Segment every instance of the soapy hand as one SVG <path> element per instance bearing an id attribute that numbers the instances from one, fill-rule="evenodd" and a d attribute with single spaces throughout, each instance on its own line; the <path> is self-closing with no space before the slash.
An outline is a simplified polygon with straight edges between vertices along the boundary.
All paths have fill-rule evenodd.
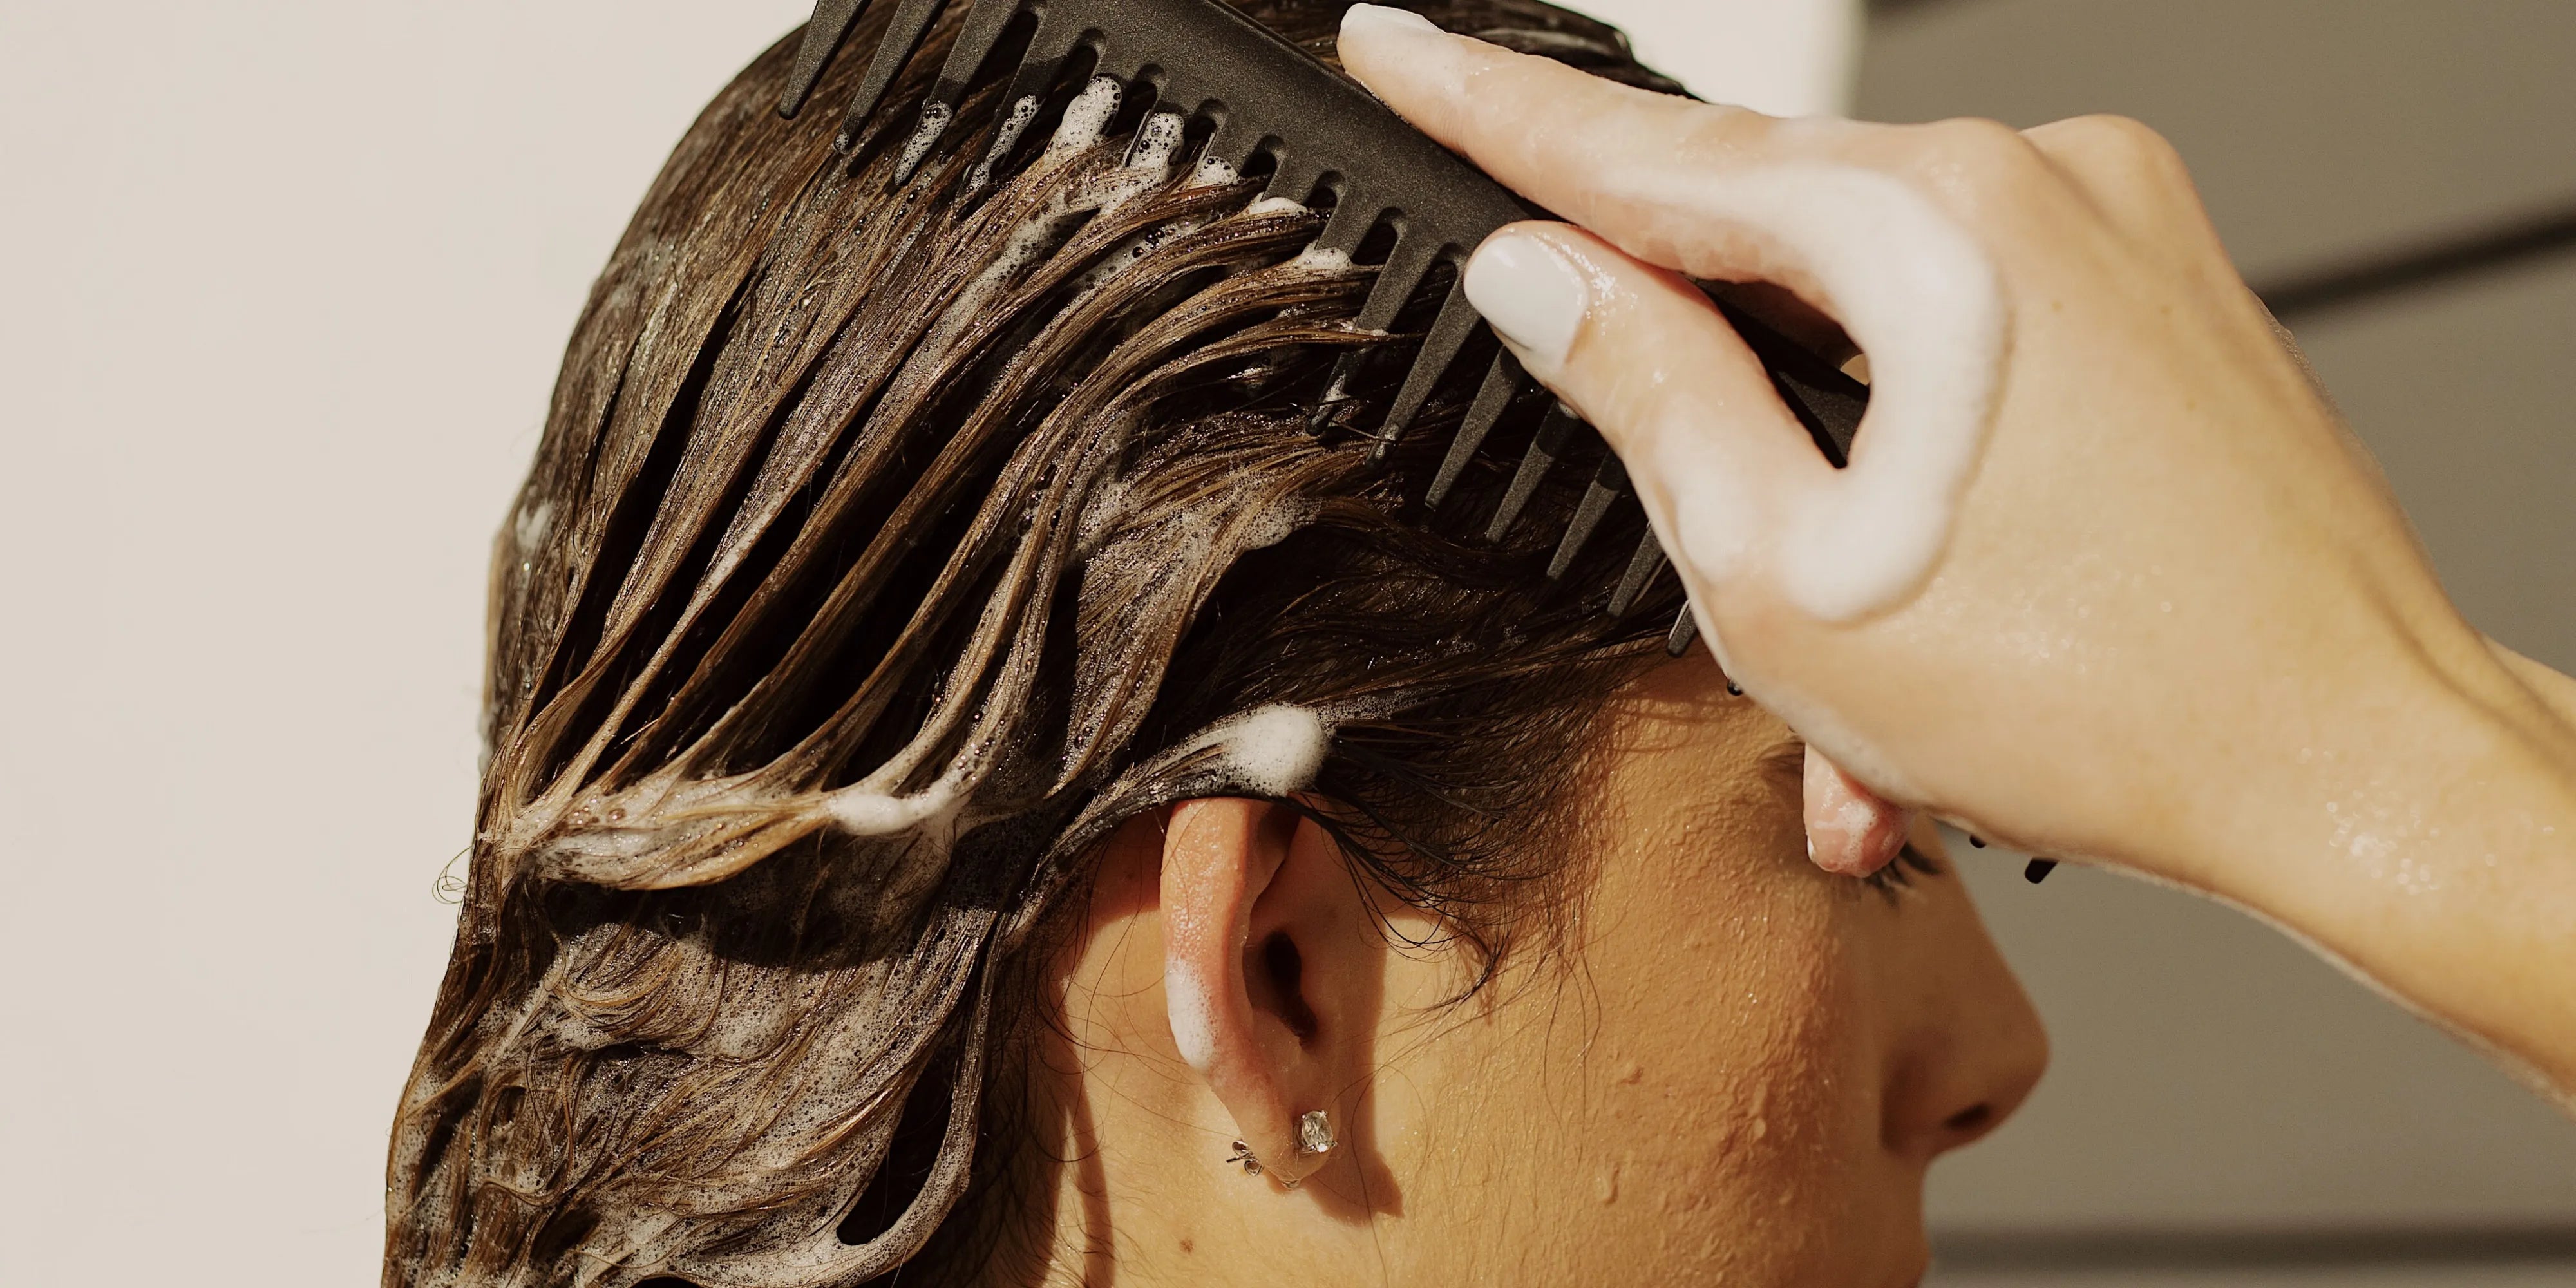
<path id="1" fill-rule="evenodd" d="M 2452 609 L 2379 475 L 2226 256 L 2174 151 L 2136 122 L 2090 117 L 2019 132 L 1982 120 L 1905 127 L 1780 118 L 1639 91 L 1439 30 L 1408 12 L 1358 5 L 1345 20 L 1340 55 L 1349 70 L 1416 125 L 1574 225 L 1518 224 L 1487 240 L 1464 275 L 1468 295 L 1532 372 L 1600 429 L 1624 459 L 1722 665 L 1834 763 L 1809 766 L 1809 815 L 1820 863 L 1863 871 L 1892 850 L 1888 800 L 2040 853 L 2124 866 L 2238 899 L 2306 933 L 2437 1014 L 2576 1087 L 2576 807 L 2576 684 L 2492 645 Z M 1847 470 L 1827 466 L 1697 282 L 1765 284 L 1839 326 L 1866 356 L 1873 396 Z"/>

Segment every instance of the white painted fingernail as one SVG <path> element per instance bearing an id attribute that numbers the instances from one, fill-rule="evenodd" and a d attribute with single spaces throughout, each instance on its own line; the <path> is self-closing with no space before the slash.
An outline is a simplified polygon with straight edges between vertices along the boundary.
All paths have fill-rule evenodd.
<path id="1" fill-rule="evenodd" d="M 1504 232 L 1488 238 L 1472 256 L 1463 279 L 1466 296 L 1497 333 L 1514 346 L 1524 365 L 1543 378 L 1553 374 L 1563 363 L 1589 305 L 1589 286 L 1577 267 L 1545 240 L 1529 234 Z"/>
<path id="2" fill-rule="evenodd" d="M 1368 38 L 1384 35 L 1413 36 L 1425 33 L 1443 34 L 1439 27 L 1417 13 L 1404 9 L 1363 3 L 1351 5 L 1346 11 L 1341 24 L 1341 35 L 1345 40 L 1357 32 Z"/>

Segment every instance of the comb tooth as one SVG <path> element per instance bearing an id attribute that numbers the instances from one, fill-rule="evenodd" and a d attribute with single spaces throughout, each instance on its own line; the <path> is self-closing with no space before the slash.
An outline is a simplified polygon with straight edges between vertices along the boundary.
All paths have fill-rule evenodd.
<path id="1" fill-rule="evenodd" d="M 1307 159 L 1303 154 L 1295 151 L 1282 150 L 1277 159 L 1277 167 L 1263 195 L 1281 197 L 1307 204 L 1324 172 L 1324 167 Z"/>
<path id="2" fill-rule="evenodd" d="M 1444 500 L 1474 454 L 1519 391 L 1519 366 L 1506 350 L 1496 354 L 1474 400 L 1426 494 L 1426 507 L 1436 508 Z"/>
<path id="3" fill-rule="evenodd" d="M 806 28 L 787 86 L 782 95 L 778 109 L 781 116 L 791 119 L 798 115 L 825 67 L 836 54 L 868 0 L 818 0 Z"/>
<path id="4" fill-rule="evenodd" d="M 1386 261 L 1380 266 L 1370 292 L 1353 323 L 1356 328 L 1365 331 L 1382 331 L 1391 326 L 1422 281 L 1430 266 L 1431 256 L 1423 247 L 1429 239 L 1420 237 L 1407 238 L 1399 233 L 1397 242 Z M 1353 244 L 1365 239 L 1368 231 L 1376 226 L 1378 210 L 1371 213 L 1368 218 L 1352 220 L 1360 232 Z"/>
<path id="5" fill-rule="evenodd" d="M 1380 430 L 1376 455 L 1382 457 L 1413 420 L 1441 377 L 1449 368 L 1480 318 L 1459 285 L 1453 283 L 1441 310 L 1424 339 Z"/>
<path id="6" fill-rule="evenodd" d="M 1665 647 L 1668 656 L 1679 657 L 1685 652 L 1696 635 L 1697 627 L 1690 607 L 1686 602 L 1679 612 L 1667 636 Z"/>
<path id="7" fill-rule="evenodd" d="M 1025 0 L 974 0 L 926 101 L 914 133 L 906 144 L 893 181 L 898 188 L 908 182 L 947 132 L 971 82 Z M 916 0 L 928 9 L 941 0 Z"/>
<path id="8" fill-rule="evenodd" d="M 1185 124 L 1197 117 L 1215 95 L 1208 89 L 1208 81 L 1191 73 L 1192 68 L 1163 68 L 1164 75 L 1157 99 L 1156 109 L 1179 113 Z"/>
<path id="9" fill-rule="evenodd" d="M 1395 248 L 1377 274 L 1370 292 L 1350 326 L 1362 332 L 1382 332 L 1395 320 L 1428 268 L 1427 258 L 1417 248 L 1421 238 L 1407 242 L 1400 234 Z M 1364 242 L 1384 210 L 1354 193 L 1345 193 L 1315 244 L 1322 249 L 1348 252 Z M 1355 349 L 1338 357 L 1325 394 L 1308 420 L 1308 432 L 1320 435 L 1329 423 L 1335 408 L 1349 397 L 1348 389 L 1364 360 L 1362 351 Z M 1372 454 L 1373 459 L 1383 458 L 1384 442 Z"/>
<path id="10" fill-rule="evenodd" d="M 1626 473 L 1618 457 L 1613 453 L 1605 457 L 1584 495 L 1546 570 L 1549 580 L 1559 579 L 1577 556 L 1613 503 L 1625 494 L 1628 486 Z"/>
<path id="11" fill-rule="evenodd" d="M 1560 401 L 1552 405 L 1520 463 L 1498 510 L 1485 534 L 1487 542 L 1501 540 L 1532 496 L 1580 422 Z"/>
<path id="12" fill-rule="evenodd" d="M 1064 49 L 1050 49 L 1050 40 L 1059 24 L 1050 23 L 1047 10 L 1041 9 L 1028 48 L 1003 98 L 1005 114 L 986 153 L 968 179 L 966 190 L 971 194 L 987 186 L 1034 121 L 1049 89 L 1053 86 L 1073 48 L 1069 42 Z"/>
<path id="13" fill-rule="evenodd" d="M 1650 529 L 1643 534 L 1610 600 L 1608 611 L 1614 617 L 1625 617 L 1664 566 L 1665 558 L 1657 537 Z"/>
<path id="14" fill-rule="evenodd" d="M 1337 194 L 1337 202 L 1313 245 L 1322 250 L 1348 253 L 1356 251 L 1374 225 L 1376 217 L 1381 211 L 1356 192 L 1345 190 Z M 1378 300 L 1374 290 L 1362 310 L 1363 319 Z"/>
<path id="15" fill-rule="evenodd" d="M 1034 94 L 1020 94 L 1015 83 L 1013 94 L 1005 100 L 1010 105 L 987 150 L 966 181 L 965 192 L 970 195 L 979 192 L 990 184 L 994 174 L 1021 139 L 1038 112 L 1040 101 Z"/>
<path id="16" fill-rule="evenodd" d="M 1340 404 L 1349 400 L 1348 389 L 1364 360 L 1364 349 L 1354 348 L 1346 351 L 1337 358 L 1325 391 L 1308 417 L 1306 428 L 1310 435 L 1321 436 L 1329 426 Z"/>
<path id="17" fill-rule="evenodd" d="M 1767 326 L 1722 302 L 1717 306 L 1767 370 L 1777 391 L 1829 463 L 1840 469 L 1847 464 L 1855 436 L 1869 400 L 1869 388 Z"/>
<path id="18" fill-rule="evenodd" d="M 1238 114 L 1220 109 L 1213 117 L 1215 123 L 1202 152 L 1203 158 L 1216 160 L 1239 174 L 1262 150 L 1264 136 L 1253 128 Z"/>
<path id="19" fill-rule="evenodd" d="M 880 104 L 894 80 L 919 47 L 928 28 L 944 7 L 947 0 L 901 0 L 875 53 L 861 85 L 848 110 L 835 141 L 836 149 L 845 154 L 855 150 L 861 129 Z"/>

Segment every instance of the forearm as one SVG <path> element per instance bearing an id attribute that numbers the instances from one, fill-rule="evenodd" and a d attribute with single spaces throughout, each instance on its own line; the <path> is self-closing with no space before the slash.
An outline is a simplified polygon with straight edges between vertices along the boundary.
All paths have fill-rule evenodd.
<path id="1" fill-rule="evenodd" d="M 2222 863 L 2207 866 L 2215 891 L 2301 934 L 2400 999 L 2498 1057 L 2576 1109 L 2576 682 L 2508 654 L 2499 670 L 2418 686 L 2266 786 Z"/>

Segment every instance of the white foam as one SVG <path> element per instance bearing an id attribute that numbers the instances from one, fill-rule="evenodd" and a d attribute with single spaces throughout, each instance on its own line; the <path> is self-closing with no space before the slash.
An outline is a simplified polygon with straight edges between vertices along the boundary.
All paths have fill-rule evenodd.
<path id="1" fill-rule="evenodd" d="M 1175 1045 L 1184 1061 L 1194 1069 L 1205 1072 L 1214 1065 L 1214 1000 L 1206 983 L 1192 966 L 1177 955 L 1167 955 L 1164 982 L 1168 1019 Z"/>
<path id="2" fill-rule="evenodd" d="M 1046 156 L 1056 157 L 1092 146 L 1100 141 L 1123 96 L 1123 85 L 1114 77 L 1094 76 L 1067 107 L 1049 144 Z"/>
<path id="3" fill-rule="evenodd" d="M 1006 156 L 1038 114 L 1042 102 L 1037 95 L 1025 95 L 1015 101 L 996 131 L 994 140 L 970 177 L 968 189 L 976 192 L 990 183 L 994 161 Z"/>
<path id="4" fill-rule="evenodd" d="M 1311 501 L 1281 503 L 1268 507 L 1252 519 L 1242 536 L 1244 552 L 1274 546 L 1311 522 L 1319 507 Z"/>
<path id="5" fill-rule="evenodd" d="M 1311 786 L 1329 747 L 1329 728 L 1319 712 L 1291 704 L 1273 704 L 1254 709 L 1211 728 L 1197 740 L 1198 747 L 1219 749 L 1233 785 L 1269 797 L 1284 797 Z"/>
<path id="6" fill-rule="evenodd" d="M 831 792 L 826 805 L 835 822 L 845 831 L 856 836 L 883 837 L 912 832 L 933 832 L 954 818 L 959 803 L 953 774 L 916 793 L 896 794 L 870 788 L 864 784 Z"/>
<path id="7" fill-rule="evenodd" d="M 925 159 L 930 149 L 945 130 L 953 115 L 953 109 L 946 104 L 932 102 L 925 105 L 922 117 L 913 135 L 908 139 L 900 156 L 898 173 L 909 174 Z"/>
<path id="8" fill-rule="evenodd" d="M 1008 284 L 1026 270 L 1051 256 L 1065 237 L 1070 212 L 1053 203 L 1046 210 L 1016 226 L 992 259 L 957 292 L 923 337 L 917 351 L 927 358 L 938 359 L 970 328 L 982 309 Z"/>
<path id="9" fill-rule="evenodd" d="M 1164 172 L 1170 168 L 1174 154 L 1182 140 L 1184 121 L 1178 113 L 1165 111 L 1150 114 L 1139 127 L 1126 164 L 1128 168 Z"/>
<path id="10" fill-rule="evenodd" d="M 1326 248 L 1310 244 L 1291 262 L 1292 266 L 1323 274 L 1340 275 L 1349 273 L 1353 266 L 1351 255 L 1346 251 Z"/>
<path id="11" fill-rule="evenodd" d="M 524 557 L 535 552 L 551 527 L 552 501 L 547 499 L 535 499 L 532 504 L 523 507 L 514 518 L 512 528 L 514 547 Z"/>
<path id="12" fill-rule="evenodd" d="M 1920 589 L 1945 550 L 1960 502 L 1980 463 L 1999 393 L 2010 318 L 1991 256 L 1923 193 L 1896 177 L 1855 167 L 1800 165 L 1721 175 L 1680 172 L 1637 177 L 1643 200 L 1750 230 L 1814 276 L 1852 337 L 1869 353 L 1874 391 L 1846 470 L 1801 460 L 1788 470 L 1701 426 L 1669 426 L 1656 433 L 1651 475 L 1668 499 L 1667 549 L 1707 583 L 1721 583 L 1766 558 L 1791 601 L 1819 619 L 1843 623 L 1891 608 Z"/>
<path id="13" fill-rule="evenodd" d="M 1187 185 L 1192 187 L 1221 185 L 1234 183 L 1241 177 L 1237 167 L 1213 155 L 1203 155 L 1195 167 Z"/>
<path id="14" fill-rule="evenodd" d="M 1270 195 L 1259 198 L 1246 207 L 1243 213 L 1247 216 L 1258 217 L 1287 213 L 1306 213 L 1309 209 L 1304 204 L 1283 196 Z"/>

